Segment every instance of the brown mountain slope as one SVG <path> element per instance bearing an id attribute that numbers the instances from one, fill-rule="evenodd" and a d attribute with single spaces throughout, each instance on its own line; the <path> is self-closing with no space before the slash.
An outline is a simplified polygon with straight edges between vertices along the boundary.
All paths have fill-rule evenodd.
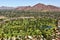
<path id="1" fill-rule="evenodd" d="M 31 7 L 32 6 L 26 6 L 18 7 L 15 9 L 19 10 L 30 11 L 60 11 L 60 8 L 52 5 L 47 5 L 39 3 L 35 5 Z"/>
<path id="2" fill-rule="evenodd" d="M 30 6 L 21 6 L 16 8 L 18 10 L 27 10 L 31 8 Z"/>

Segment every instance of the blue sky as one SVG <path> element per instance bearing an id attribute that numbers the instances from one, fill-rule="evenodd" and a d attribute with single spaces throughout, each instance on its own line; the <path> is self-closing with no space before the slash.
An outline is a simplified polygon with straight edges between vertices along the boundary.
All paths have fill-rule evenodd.
<path id="1" fill-rule="evenodd" d="M 11 6 L 9 7 L 13 6 L 11 7 L 23 6 L 27 6 L 32 5 L 30 6 L 37 4 L 38 3 L 42 3 L 48 5 L 52 5 L 59 6 L 60 8 L 60 0 L 0 0 L 0 6 Z"/>

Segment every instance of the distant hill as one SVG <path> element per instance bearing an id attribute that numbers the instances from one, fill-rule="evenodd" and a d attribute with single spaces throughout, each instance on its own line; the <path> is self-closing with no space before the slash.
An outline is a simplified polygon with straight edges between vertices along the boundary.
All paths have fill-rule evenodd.
<path id="1" fill-rule="evenodd" d="M 11 10 L 16 9 L 14 7 L 10 7 L 2 6 L 1 5 L 0 10 Z"/>
<path id="2" fill-rule="evenodd" d="M 33 6 L 22 6 L 15 8 L 18 10 L 30 11 L 60 11 L 60 8 L 52 5 L 47 5 L 39 3 Z"/>

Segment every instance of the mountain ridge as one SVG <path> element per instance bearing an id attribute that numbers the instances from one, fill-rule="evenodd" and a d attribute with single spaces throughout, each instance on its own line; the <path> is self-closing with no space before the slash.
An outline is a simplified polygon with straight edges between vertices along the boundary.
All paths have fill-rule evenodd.
<path id="1" fill-rule="evenodd" d="M 60 11 L 60 7 L 55 6 L 51 5 L 47 5 L 39 3 L 35 5 L 31 7 L 32 6 L 29 7 L 28 5 L 26 8 L 26 6 L 22 8 L 20 6 L 18 9 L 18 7 L 15 9 L 20 10 L 29 11 L 27 10 L 32 11 Z"/>
<path id="2" fill-rule="evenodd" d="M 39 4 L 36 4 L 32 6 L 19 6 L 15 8 L 13 7 L 8 7 L 4 6 L 0 7 L 0 10 L 13 10 L 11 9 L 15 10 L 28 11 L 38 11 L 36 12 L 41 11 L 59 11 L 60 13 L 60 7 L 59 7 L 52 5 L 46 5 L 41 3 L 37 3 Z"/>

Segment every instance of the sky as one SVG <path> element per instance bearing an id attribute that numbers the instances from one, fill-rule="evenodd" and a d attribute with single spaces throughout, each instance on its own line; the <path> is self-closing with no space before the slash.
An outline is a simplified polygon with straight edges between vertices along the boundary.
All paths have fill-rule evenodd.
<path id="1" fill-rule="evenodd" d="M 48 5 L 52 5 L 60 7 L 60 0 L 0 0 L 0 6 L 7 6 L 11 7 L 24 6 L 32 6 L 38 3 L 40 3 Z"/>

